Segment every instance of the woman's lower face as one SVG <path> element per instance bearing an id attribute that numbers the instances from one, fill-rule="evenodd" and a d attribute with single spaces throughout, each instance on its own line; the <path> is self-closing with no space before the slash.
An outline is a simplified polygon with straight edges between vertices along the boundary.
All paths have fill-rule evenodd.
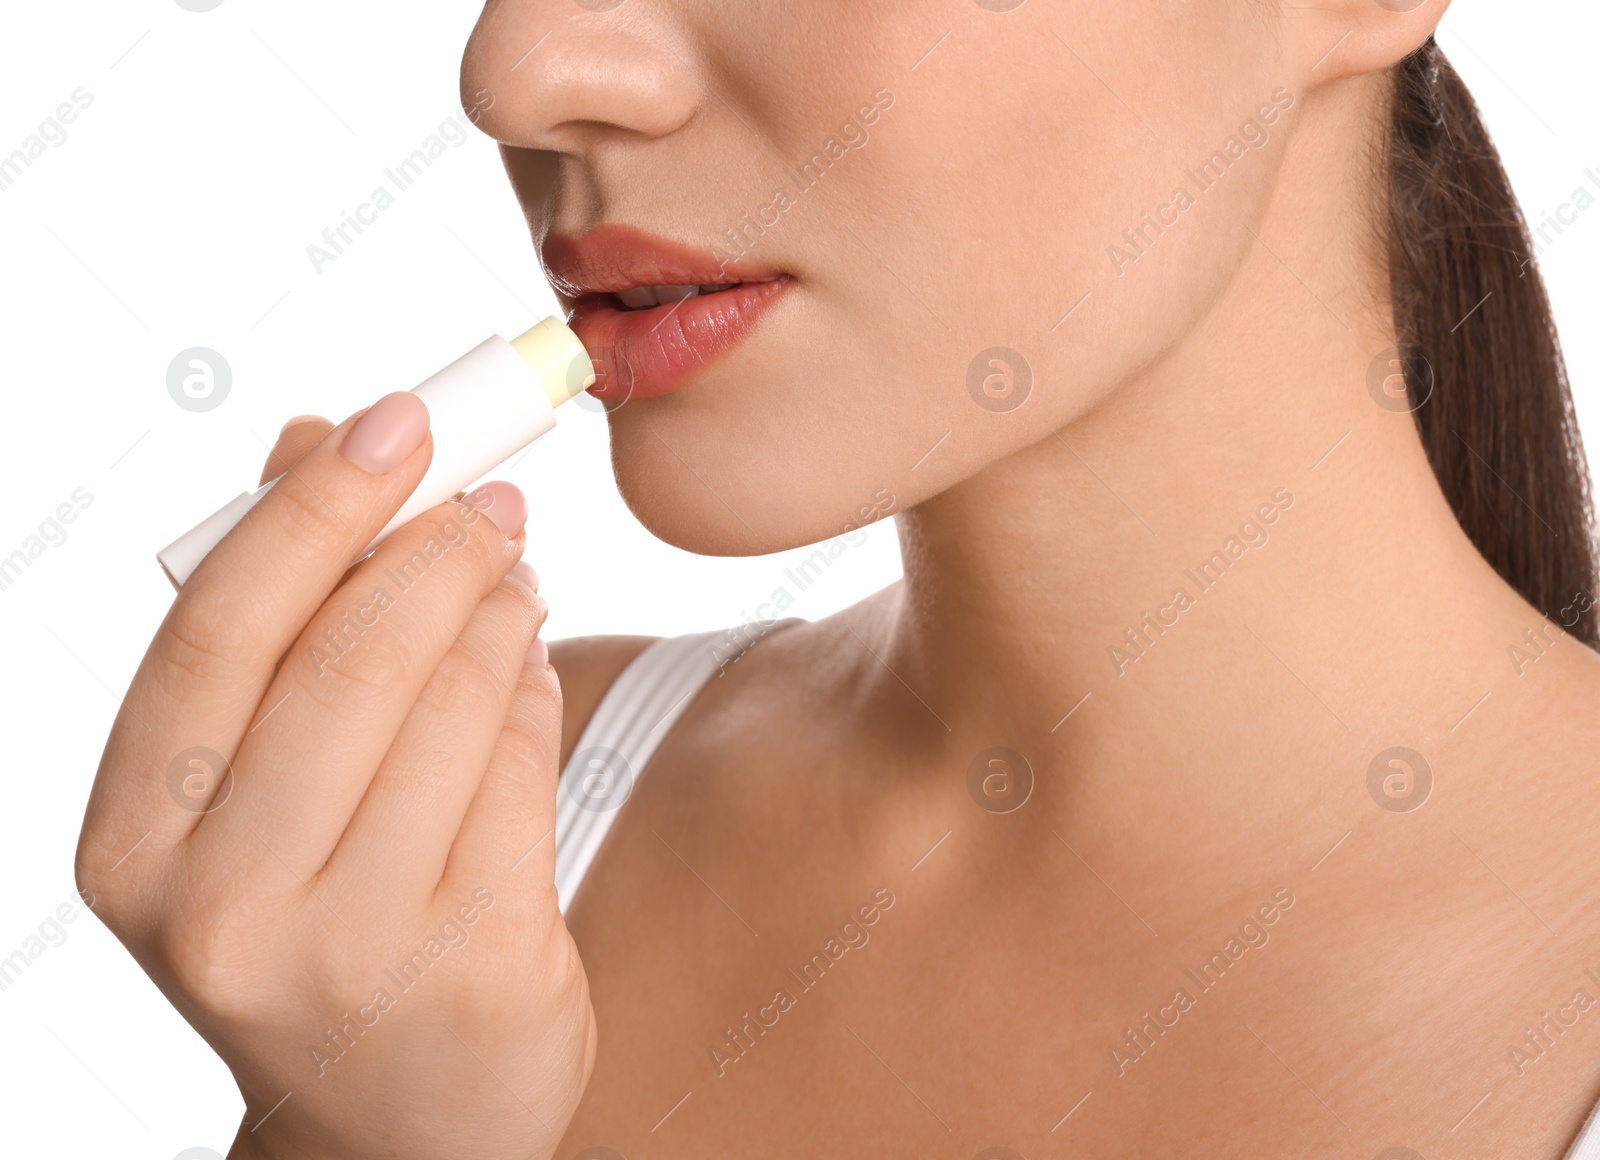
<path id="1" fill-rule="evenodd" d="M 931 736 L 924 751 L 893 738 L 903 765 L 1032 720 L 1040 750 L 1061 756 L 1068 717 L 1142 661 L 1140 692 L 1114 705 L 1075 754 L 1073 801 L 1145 853 L 1145 883 L 1204 911 L 1196 868 L 1236 864 L 1238 815 L 1293 816 L 1312 788 L 1239 782 L 1241 737 L 1257 764 L 1268 761 L 1255 708 L 1308 687 L 1259 637 L 1217 627 L 1224 596 L 1157 645 L 1180 611 L 1165 603 L 1190 565 L 1242 530 L 1334 488 L 1354 523 L 1315 497 L 1288 517 L 1302 543 L 1346 543 L 1374 553 L 1423 524 L 1453 531 L 1411 427 L 1368 399 L 1368 371 L 1394 338 L 1381 231 L 1389 66 L 1426 40 L 1438 6 L 1346 0 L 1310 8 L 1259 0 L 1023 0 L 630 1 L 598 11 L 564 2 L 490 4 L 467 53 L 462 87 L 480 101 L 549 272 L 603 371 L 618 483 L 636 515 L 661 538 L 695 552 L 755 555 L 832 538 L 885 514 L 901 514 L 906 576 L 899 605 L 884 601 L 850 622 L 867 673 Z M 1330 567 L 1300 562 L 1274 579 L 1316 601 L 1314 618 L 1272 605 L 1305 650 L 1360 651 L 1340 629 L 1402 619 L 1358 582 L 1320 587 Z M 1294 894 L 1264 874 L 1260 890 L 1211 912 L 1255 958 Z M 1187 1008 L 1158 989 L 1106 1052 L 1120 1081 Z M 1437 686 L 1421 662 L 1371 675 L 1370 688 Z M 1129 736 L 1151 739 L 1136 761 L 1151 799 L 1124 800 Z M 1454 539 L 1415 536 L 1422 557 L 1465 570 Z M 1016 931 L 1043 907 L 1036 884 L 1002 904 Z M 1028 1070 L 1050 1052 L 1033 1041 L 1003 1062 Z M 963 899 L 948 915 L 993 919 L 994 904 Z M 698 948 L 670 947 L 663 957 L 690 974 Z M 1301 757 L 1337 763 L 1344 733 Z M 1072 1007 L 1038 975 L 1020 990 Z M 602 1101 L 620 1098 L 615 1064 L 603 1064 Z M 1211 1074 L 1220 1074 L 1239 1045 L 1218 1038 Z M 938 969 L 919 965 L 919 994 L 938 988 Z M 1040 848 L 1078 853 L 1052 828 Z M 999 1021 L 1028 1034 L 1030 1019 L 1005 1011 Z M 1362 478 L 1392 481 L 1399 505 Z M 1087 961 L 1078 980 L 1118 973 Z"/>
<path id="2" fill-rule="evenodd" d="M 490 4 L 467 51 L 462 80 L 485 130 L 501 140 L 507 168 L 556 284 L 575 290 L 685 275 L 608 254 L 573 279 L 573 240 L 626 226 L 700 257 L 688 276 L 700 285 L 749 280 L 719 294 L 631 309 L 607 291 L 572 295 L 580 314 L 606 317 L 585 336 L 610 378 L 618 482 L 638 516 L 657 534 L 688 549 L 733 555 L 772 551 L 836 535 L 881 486 L 912 506 L 1051 434 L 1174 353 L 1232 281 L 1270 211 L 1289 135 L 1307 113 L 1300 40 L 1323 35 L 1324 16 L 1249 0 L 1175 5 L 1154 0 L 1030 0 L 1026 3 L 821 0 L 801 6 L 736 2 L 625 3 L 602 12 L 562 1 Z M 749 282 L 789 283 L 741 324 Z M 1342 108 L 1319 114 L 1329 132 L 1359 131 Z M 668 395 L 653 394 L 662 362 L 677 366 Z M 1354 159 L 1330 154 L 1323 164 L 1348 171 Z M 1318 214 L 1304 212 L 1298 228 L 1318 229 Z"/>

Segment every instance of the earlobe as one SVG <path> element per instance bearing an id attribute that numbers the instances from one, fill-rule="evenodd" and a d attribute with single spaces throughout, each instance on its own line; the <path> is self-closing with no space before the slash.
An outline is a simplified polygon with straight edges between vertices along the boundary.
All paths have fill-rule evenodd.
<path id="1" fill-rule="evenodd" d="M 1321 6 L 1303 8 L 1284 6 L 1283 10 L 1293 38 L 1302 83 L 1307 88 L 1338 79 L 1386 71 L 1426 43 L 1450 5 L 1450 0 L 1334 0 Z"/>

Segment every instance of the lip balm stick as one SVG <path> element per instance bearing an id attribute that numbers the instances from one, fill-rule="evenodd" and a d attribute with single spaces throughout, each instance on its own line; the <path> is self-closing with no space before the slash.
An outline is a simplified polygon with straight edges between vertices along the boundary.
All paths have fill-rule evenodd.
<path id="1" fill-rule="evenodd" d="M 557 425 L 554 408 L 591 386 L 596 378 L 591 360 L 574 333 L 558 318 L 546 318 L 509 342 L 496 334 L 412 389 L 428 406 L 434 453 L 428 471 L 407 501 L 357 559 L 363 558 L 399 527 L 431 507 L 448 500 Z M 175 588 L 181 588 L 204 557 L 275 483 L 276 479 L 253 492 L 244 492 L 158 553 L 157 558 Z"/>

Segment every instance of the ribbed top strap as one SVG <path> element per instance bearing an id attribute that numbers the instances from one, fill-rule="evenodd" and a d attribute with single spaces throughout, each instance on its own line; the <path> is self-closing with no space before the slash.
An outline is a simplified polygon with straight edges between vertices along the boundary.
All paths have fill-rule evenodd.
<path id="1" fill-rule="evenodd" d="M 1591 1113 L 1572 1146 L 1563 1160 L 1600 1160 L 1600 1106 L 1597 1106 Z"/>
<path id="2" fill-rule="evenodd" d="M 699 689 L 733 657 L 719 643 L 730 635 L 722 630 L 661 639 L 646 647 L 616 678 L 593 713 L 559 777 L 557 789 L 555 879 L 560 909 L 565 913 L 610 828 L 653 753 Z"/>

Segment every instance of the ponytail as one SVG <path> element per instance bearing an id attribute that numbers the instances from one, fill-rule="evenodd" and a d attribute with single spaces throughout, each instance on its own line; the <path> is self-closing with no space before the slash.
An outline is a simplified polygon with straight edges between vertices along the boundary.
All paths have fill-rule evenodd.
<path id="1" fill-rule="evenodd" d="M 1395 323 L 1412 411 L 1433 471 L 1462 529 L 1499 575 L 1540 612 L 1591 647 L 1600 646 L 1600 625 L 1595 608 L 1596 564 L 1589 477 L 1550 305 L 1534 259 L 1530 233 L 1475 103 L 1433 38 L 1397 66 L 1388 158 L 1389 254 Z"/>

